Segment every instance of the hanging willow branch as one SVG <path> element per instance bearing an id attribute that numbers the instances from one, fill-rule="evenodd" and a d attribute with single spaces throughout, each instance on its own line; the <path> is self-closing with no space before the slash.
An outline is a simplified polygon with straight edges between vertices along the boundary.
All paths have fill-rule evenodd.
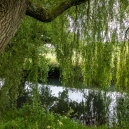
<path id="1" fill-rule="evenodd" d="M 25 15 L 25 14 L 30 16 L 34 18 L 43 22 L 50 22 L 56 18 L 56 17 L 60 15 L 66 10 L 72 7 L 83 3 L 87 1 L 88 0 L 67 0 L 63 2 L 62 2 L 54 8 L 52 10 L 48 10 L 41 7 L 28 0 L 7 0 L 9 1 L 4 0 L 0 0 L 0 37 L 0 53 L 4 49 L 7 44 L 12 38 L 18 29 L 22 20 Z"/>
<path id="2" fill-rule="evenodd" d="M 26 15 L 28 15 L 40 21 L 45 22 L 50 22 L 56 18 L 56 17 L 60 15 L 65 11 L 73 6 L 75 6 L 79 5 L 88 1 L 89 0 L 67 0 L 63 2 L 62 2 L 54 8 L 51 10 L 46 10 L 43 8 L 29 1 L 27 3 L 27 8 Z"/>

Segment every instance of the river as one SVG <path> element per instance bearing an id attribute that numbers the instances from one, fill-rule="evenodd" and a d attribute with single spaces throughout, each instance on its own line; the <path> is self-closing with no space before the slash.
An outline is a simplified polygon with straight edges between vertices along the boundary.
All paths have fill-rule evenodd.
<path id="1" fill-rule="evenodd" d="M 48 87 L 49 89 L 50 87 L 51 93 L 52 95 L 56 97 L 59 97 L 59 93 L 63 92 L 66 89 L 68 89 L 68 98 L 72 101 L 76 101 L 78 103 L 82 102 L 83 99 L 83 102 L 87 101 L 90 94 L 92 96 L 93 98 L 93 95 L 94 94 L 97 94 L 98 92 L 102 92 L 101 93 L 104 99 L 105 95 L 106 97 L 106 98 L 110 99 L 110 104 L 108 106 L 109 111 L 108 113 L 108 117 L 109 125 L 112 125 L 112 123 L 116 123 L 118 122 L 117 113 L 117 102 L 119 99 L 120 98 L 124 98 L 125 94 L 126 93 L 122 93 L 114 91 L 107 91 L 101 90 L 101 91 L 96 89 L 96 90 L 88 88 L 89 89 L 83 89 L 79 90 L 74 88 L 64 88 L 61 84 L 57 79 L 50 79 L 47 84 L 39 84 L 39 89 L 44 86 Z M 94 98 L 91 99 L 91 110 L 93 107 L 93 103 L 92 101 L 95 101 L 92 99 L 96 99 Z M 27 83 L 26 88 L 29 88 Z M 92 112 L 93 115 L 93 110 L 89 111 Z M 94 97 L 96 97 L 97 100 L 97 95 L 95 96 Z M 93 93 L 92 95 L 91 93 L 93 92 Z M 106 100 L 105 98 L 104 102 Z M 98 106 L 97 108 L 99 108 Z"/>
<path id="2" fill-rule="evenodd" d="M 114 122 L 117 123 L 118 122 L 118 118 L 117 118 L 117 101 L 119 98 L 124 98 L 125 95 L 125 93 L 122 94 L 122 93 L 119 92 L 116 92 L 116 91 L 106 91 L 106 92 L 102 90 L 100 91 L 102 95 L 102 97 L 104 98 L 104 95 L 106 96 L 106 98 L 109 98 L 110 99 L 110 104 L 108 105 L 108 108 L 109 108 L 109 112 L 108 112 L 109 125 L 112 125 L 112 123 L 114 123 Z M 68 97 L 71 101 L 76 101 L 78 103 L 82 102 L 83 99 L 83 102 L 87 101 L 89 99 L 88 97 L 90 94 L 92 95 L 93 98 L 93 94 L 95 94 L 99 92 L 99 90 L 94 90 L 94 89 L 81 89 L 81 90 L 75 89 L 75 88 L 67 88 L 68 89 Z M 39 88 L 39 93 L 41 88 L 41 87 L 44 87 L 45 86 L 47 87 L 50 88 L 52 96 L 59 97 L 59 93 L 63 92 L 64 90 L 66 90 L 66 88 L 62 87 L 61 83 L 57 79 L 50 79 L 47 84 L 41 84 L 39 83 L 38 88 Z M 91 103 L 90 103 L 91 104 L 91 111 L 90 112 L 92 112 L 93 115 L 93 110 L 92 110 L 93 109 L 93 101 L 94 101 L 94 99 L 97 99 L 97 96 L 94 97 L 94 98 L 91 99 Z M 31 83 L 26 82 L 26 87 L 25 88 L 29 90 L 32 90 L 32 88 L 30 86 Z M 0 80 L 0 87 L 2 87 L 2 85 L 4 84 L 4 81 Z M 93 92 L 93 94 L 91 94 Z M 31 86 L 32 86 L 32 85 Z M 106 99 L 105 99 L 106 100 Z M 99 106 L 99 105 L 98 105 Z M 99 107 L 98 108 L 99 108 Z"/>

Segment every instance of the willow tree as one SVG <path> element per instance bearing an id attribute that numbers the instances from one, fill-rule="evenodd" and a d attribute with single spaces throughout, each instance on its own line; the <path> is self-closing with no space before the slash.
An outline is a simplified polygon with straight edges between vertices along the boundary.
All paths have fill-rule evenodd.
<path id="1" fill-rule="evenodd" d="M 46 51 L 43 47 L 42 51 L 39 51 L 42 46 L 49 41 L 41 40 L 41 36 L 47 35 L 51 39 L 50 43 L 54 46 L 56 54 L 57 59 L 60 65 L 61 75 L 60 77 L 64 85 L 72 86 L 75 87 L 75 84 L 81 80 L 83 82 L 83 86 L 95 86 L 108 88 L 112 81 L 118 88 L 123 87 L 128 89 L 129 80 L 128 76 L 129 71 L 128 64 L 129 62 L 127 36 L 127 31 L 124 33 L 127 27 L 126 23 L 128 14 L 128 1 L 114 0 L 65 0 L 61 1 L 47 0 L 30 1 L 26 0 L 12 0 L 4 1 L 6 0 L 1 0 L 0 5 L 0 50 L 1 54 L 0 61 L 0 76 L 5 79 L 5 83 L 1 91 L 1 105 L 7 104 L 9 99 L 15 101 L 17 97 L 17 93 L 19 85 L 23 78 L 24 74 L 23 70 L 30 70 L 29 75 L 28 75 L 33 83 L 37 84 L 38 80 L 37 79 L 39 74 L 38 71 L 38 67 L 42 68 L 43 78 L 45 80 L 47 76 L 47 61 L 45 58 Z M 18 29 L 20 24 L 21 22 L 21 27 L 9 44 L 8 43 Z M 26 15 L 31 16 L 26 18 Z M 29 18 L 31 17 L 35 19 Z"/>
<path id="2" fill-rule="evenodd" d="M 18 28 L 21 22 L 21 21 L 25 15 L 25 14 L 35 18 L 35 19 L 39 20 L 43 22 L 50 22 L 55 19 L 55 18 L 61 14 L 66 10 L 71 7 L 74 6 L 81 4 L 87 1 L 88 0 L 70 0 L 62 1 L 59 5 L 55 7 L 51 10 L 48 10 L 39 6 L 28 0 L 16 0 L 18 1 L 12 0 L 7 0 L 9 1 L 2 0 L 0 3 L 0 29 L 1 27 L 0 32 L 1 37 L 0 40 L 0 51 L 2 51 L 6 45 L 14 35 Z"/>

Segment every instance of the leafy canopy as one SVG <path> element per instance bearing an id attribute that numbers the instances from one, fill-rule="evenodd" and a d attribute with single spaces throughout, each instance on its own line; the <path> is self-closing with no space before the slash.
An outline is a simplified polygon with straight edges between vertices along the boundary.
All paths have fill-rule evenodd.
<path id="1" fill-rule="evenodd" d="M 8 45 L 4 51 L 0 56 L 0 77 L 4 79 L 5 83 L 2 89 L 1 98 L 5 98 L 5 96 L 12 96 L 11 100 L 17 98 L 18 93 L 17 93 L 19 84 L 20 84 L 24 77 L 24 70 L 30 71 L 29 72 L 26 80 L 33 82 L 36 86 L 40 75 L 42 81 L 46 81 L 47 77 L 48 69 L 48 60 L 46 59 L 46 55 L 48 52 L 45 45 L 49 43 L 53 45 L 60 68 L 61 74 L 60 78 L 64 85 L 71 87 L 80 87 L 79 82 L 83 82 L 83 86 L 95 86 L 108 88 L 112 82 L 119 89 L 128 89 L 129 81 L 128 75 L 129 73 L 129 61 L 128 38 L 126 30 L 128 26 L 127 22 L 128 18 L 128 0 L 90 0 L 85 3 L 71 8 L 66 11 L 58 17 L 53 21 L 49 23 L 43 23 L 27 16 L 24 18 L 20 28 L 18 32 L 13 39 Z M 62 1 L 59 0 L 33 0 L 33 2 L 43 7 L 48 10 L 57 5 Z M 4 104 L 6 101 L 0 100 Z"/>

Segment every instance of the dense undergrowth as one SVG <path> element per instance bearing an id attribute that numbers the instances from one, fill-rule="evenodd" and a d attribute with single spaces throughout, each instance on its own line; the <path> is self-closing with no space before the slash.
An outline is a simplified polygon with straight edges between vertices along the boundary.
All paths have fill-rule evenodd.
<path id="1" fill-rule="evenodd" d="M 58 114 L 55 114 L 51 112 L 45 112 L 45 111 L 42 107 L 38 106 L 26 105 L 22 108 L 18 110 L 14 109 L 15 110 L 8 110 L 4 115 L 3 113 L 0 117 L 0 129 L 106 129 L 109 127 L 103 126 L 98 127 L 92 126 L 94 127 L 87 126 L 83 126 L 77 121 L 72 120 L 66 116 L 62 116 Z M 117 126 L 116 129 L 118 129 Z M 114 126 L 113 129 L 115 128 Z"/>
<path id="2" fill-rule="evenodd" d="M 27 105 L 22 108 L 23 109 L 15 110 L 17 109 L 11 110 L 6 112 L 6 114 L 2 115 L 0 119 L 0 129 L 83 129 L 87 128 L 78 123 L 80 122 L 70 120 L 67 116 L 62 116 L 58 114 L 54 114 L 51 112 L 46 113 L 43 108 L 42 108 L 38 106 Z"/>

